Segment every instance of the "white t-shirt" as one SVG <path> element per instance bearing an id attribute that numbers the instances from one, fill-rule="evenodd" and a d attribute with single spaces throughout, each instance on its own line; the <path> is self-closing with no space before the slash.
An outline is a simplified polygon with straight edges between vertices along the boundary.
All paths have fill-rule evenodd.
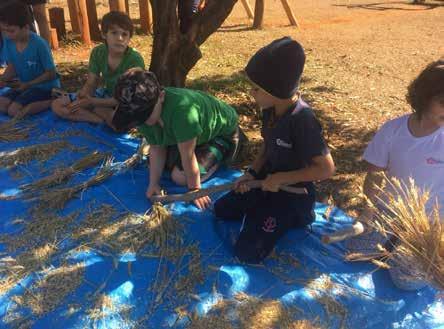
<path id="1" fill-rule="evenodd" d="M 426 208 L 429 212 L 433 207 L 437 199 L 440 206 L 440 210 L 441 220 L 444 221 L 444 126 L 427 136 L 421 137 L 414 137 L 411 133 L 408 127 L 408 119 L 410 115 L 406 115 L 392 120 L 385 123 L 376 134 L 366 149 L 363 158 L 368 162 L 379 167 L 385 168 L 389 177 L 395 177 L 403 182 L 408 183 L 410 177 L 414 179 L 416 185 L 421 189 L 426 189 L 430 191 L 430 198 Z"/>

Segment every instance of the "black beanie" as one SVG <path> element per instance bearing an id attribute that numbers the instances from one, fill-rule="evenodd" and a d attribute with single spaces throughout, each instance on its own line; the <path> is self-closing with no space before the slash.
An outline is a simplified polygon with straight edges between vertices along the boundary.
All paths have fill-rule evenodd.
<path id="1" fill-rule="evenodd" d="M 250 80 L 269 93 L 274 96 L 281 99 L 287 99 L 292 97 L 298 89 L 305 62 L 305 54 L 303 48 L 297 41 L 293 40 L 289 37 L 283 37 L 272 42 L 259 50 L 252 56 L 245 69 L 246 73 Z"/>

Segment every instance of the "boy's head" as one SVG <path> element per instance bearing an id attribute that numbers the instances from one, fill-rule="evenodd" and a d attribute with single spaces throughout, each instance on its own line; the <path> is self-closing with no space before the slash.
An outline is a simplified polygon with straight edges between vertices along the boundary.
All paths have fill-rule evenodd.
<path id="1" fill-rule="evenodd" d="M 114 93 L 114 97 L 119 104 L 113 118 L 112 123 L 116 130 L 121 131 L 126 131 L 133 127 L 143 124 L 150 116 L 156 104 L 163 89 L 156 77 L 152 72 L 138 68 L 131 68 L 119 77 Z"/>
<path id="2" fill-rule="evenodd" d="M 132 36 L 134 31 L 134 27 L 132 22 L 128 15 L 122 12 L 112 11 L 103 16 L 101 25 L 102 35 L 105 40 L 107 45 L 117 51 L 127 50 L 126 49 Z"/>
<path id="3" fill-rule="evenodd" d="M 2 6 L 0 4 L 0 26 L 2 31 L 8 39 L 15 40 L 23 36 L 24 34 L 29 33 L 29 27 L 32 23 L 32 17 L 30 12 L 28 6 L 19 1 L 13 1 Z"/>
<path id="4" fill-rule="evenodd" d="M 267 94 L 279 99 L 291 99 L 296 93 L 298 89 L 305 62 L 305 54 L 301 45 L 289 37 L 283 37 L 272 42 L 255 53 L 249 61 L 245 69 L 247 75 L 254 85 L 252 93 L 258 103 L 261 103 L 261 95 L 265 99 Z M 255 94 L 254 89 L 258 89 Z M 258 104 L 261 105 L 270 105 L 268 104 Z"/>
<path id="5" fill-rule="evenodd" d="M 442 59 L 429 64 L 419 75 L 416 79 L 412 81 L 408 88 L 408 92 L 406 96 L 407 101 L 411 106 L 413 110 L 417 115 L 420 120 L 427 114 L 435 109 L 437 113 L 441 111 L 436 108 L 441 107 L 444 111 L 444 59 Z M 444 117 L 440 119 L 444 125 Z M 444 116 L 444 113 L 440 114 Z"/>

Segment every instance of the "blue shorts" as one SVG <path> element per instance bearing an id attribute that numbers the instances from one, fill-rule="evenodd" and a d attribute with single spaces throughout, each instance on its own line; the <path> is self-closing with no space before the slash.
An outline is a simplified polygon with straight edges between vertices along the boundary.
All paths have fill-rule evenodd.
<path id="1" fill-rule="evenodd" d="M 52 91 L 48 90 L 37 88 L 30 88 L 23 91 L 19 91 L 14 89 L 9 90 L 1 96 L 9 99 L 13 102 L 19 103 L 23 106 L 36 102 L 50 100 L 52 99 L 51 92 Z"/>

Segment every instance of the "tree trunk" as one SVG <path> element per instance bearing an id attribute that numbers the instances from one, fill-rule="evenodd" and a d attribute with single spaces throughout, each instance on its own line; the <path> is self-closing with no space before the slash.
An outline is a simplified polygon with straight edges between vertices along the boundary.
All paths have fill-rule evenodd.
<path id="1" fill-rule="evenodd" d="M 263 27 L 264 7 L 264 0 L 256 0 L 255 4 L 255 8 L 253 25 L 253 29 L 262 29 Z"/>
<path id="2" fill-rule="evenodd" d="M 153 46 L 150 70 L 154 72 L 162 85 L 169 86 L 176 86 L 181 87 L 185 85 L 186 76 L 202 56 L 199 46 L 204 43 L 209 36 L 217 30 L 230 13 L 237 0 L 219 0 L 208 1 L 204 9 L 195 16 L 190 28 L 185 35 L 180 32 L 177 11 L 178 0 L 151 0 L 153 16 Z"/>

